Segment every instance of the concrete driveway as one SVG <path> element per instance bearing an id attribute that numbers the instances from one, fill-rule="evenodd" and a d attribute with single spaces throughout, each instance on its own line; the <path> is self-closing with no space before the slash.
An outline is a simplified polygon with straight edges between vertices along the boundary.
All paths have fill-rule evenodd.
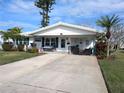
<path id="1" fill-rule="evenodd" d="M 96 58 L 92 56 L 80 56 L 76 55 L 60 54 L 47 54 L 45 55 L 36 57 L 13 63 L 1 66 L 0 67 L 0 93 L 107 93 L 107 91 L 101 72 L 97 62 Z"/>

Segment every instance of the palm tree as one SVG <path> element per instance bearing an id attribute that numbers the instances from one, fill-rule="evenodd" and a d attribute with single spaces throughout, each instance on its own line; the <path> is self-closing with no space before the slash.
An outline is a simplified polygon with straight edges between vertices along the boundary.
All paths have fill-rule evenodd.
<path id="1" fill-rule="evenodd" d="M 10 37 L 13 41 L 15 46 L 16 43 L 19 44 L 16 42 L 20 41 L 18 42 L 22 42 L 23 36 L 21 35 L 22 29 L 23 28 L 18 27 L 15 27 L 8 29 L 8 33 L 9 31 L 11 35 Z"/>
<path id="2" fill-rule="evenodd" d="M 22 33 L 21 32 L 22 28 L 18 27 L 14 27 L 7 30 L 10 31 L 16 34 Z"/>
<path id="3" fill-rule="evenodd" d="M 111 36 L 111 29 L 115 26 L 119 25 L 121 20 L 120 20 L 119 16 L 115 15 L 110 16 L 106 15 L 108 16 L 102 16 L 101 19 L 97 20 L 97 22 L 96 22 L 98 26 L 100 26 L 104 28 L 105 28 L 107 41 L 107 57 L 108 57 L 110 53 L 109 54 L 110 49 L 109 51 L 110 44 L 109 46 L 109 40 Z"/>
<path id="4" fill-rule="evenodd" d="M 4 41 L 8 40 L 9 43 L 9 39 L 12 39 L 14 42 L 14 44 L 17 39 L 21 39 L 23 37 L 19 34 L 23 31 L 21 31 L 22 29 L 18 27 L 14 27 L 12 28 L 11 28 L 6 31 L 1 31 L 1 32 L 3 35 Z"/>

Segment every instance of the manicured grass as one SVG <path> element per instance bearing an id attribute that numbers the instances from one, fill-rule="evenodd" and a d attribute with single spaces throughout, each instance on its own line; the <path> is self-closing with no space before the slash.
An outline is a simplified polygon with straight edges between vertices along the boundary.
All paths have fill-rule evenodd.
<path id="1" fill-rule="evenodd" d="M 105 79 L 107 82 L 108 87 L 111 93 L 124 93 L 124 52 L 121 51 L 117 53 L 116 54 L 115 60 L 112 61 L 104 59 L 105 60 L 100 60 L 100 65 L 104 75 Z"/>
<path id="2" fill-rule="evenodd" d="M 2 65 L 10 63 L 24 59 L 36 56 L 38 56 L 38 54 L 37 53 L 33 53 L 21 52 L 17 52 L 13 51 L 15 52 L 9 51 L 10 52 L 0 51 L 0 65 Z"/>

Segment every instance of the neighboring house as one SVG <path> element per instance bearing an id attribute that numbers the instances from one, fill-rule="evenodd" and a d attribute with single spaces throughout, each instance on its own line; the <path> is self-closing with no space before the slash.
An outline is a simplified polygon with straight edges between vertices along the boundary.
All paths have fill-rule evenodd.
<path id="1" fill-rule="evenodd" d="M 60 23 L 57 23 L 53 25 L 38 29 L 38 30 L 31 32 L 26 33 L 22 33 L 22 35 L 28 36 L 29 40 L 28 43 L 30 47 L 31 45 L 31 43 L 36 43 L 36 47 L 40 49 L 51 49 L 51 48 L 55 50 L 56 51 L 65 52 L 69 52 L 70 50 L 69 46 L 78 46 L 80 50 L 89 49 L 89 48 L 93 48 L 95 44 L 96 35 L 97 31 L 95 29 L 87 27 L 75 25 L 59 22 Z"/>
<path id="2" fill-rule="evenodd" d="M 60 23 L 57 23 L 53 25 L 38 29 L 38 30 L 24 34 L 25 35 L 29 36 L 29 43 L 36 43 L 36 47 L 40 49 L 41 48 L 54 48 L 56 51 L 67 52 L 69 51 L 69 47 L 72 46 L 79 46 L 79 49 L 82 50 L 90 48 L 93 48 L 95 44 L 95 40 L 97 31 L 95 29 L 87 27 L 75 25 L 59 22 Z"/>
<path id="3" fill-rule="evenodd" d="M 123 41 L 121 42 L 120 43 L 120 49 L 124 49 L 124 41 Z"/>
<path id="4" fill-rule="evenodd" d="M 2 37 L 2 33 L 0 31 L 0 51 L 2 48 L 3 38 Z"/>

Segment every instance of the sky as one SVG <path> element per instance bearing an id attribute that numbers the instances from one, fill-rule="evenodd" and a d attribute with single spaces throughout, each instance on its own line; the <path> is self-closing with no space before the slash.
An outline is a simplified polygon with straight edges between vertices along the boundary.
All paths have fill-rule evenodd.
<path id="1" fill-rule="evenodd" d="M 124 0 L 56 0 L 56 4 L 53 7 L 53 9 L 50 14 L 50 24 L 48 25 L 51 25 L 58 22 L 64 22 L 78 25 L 82 25 L 91 27 L 97 29 L 101 29 L 96 24 L 96 20 L 97 20 L 102 16 L 106 15 L 110 15 L 114 14 L 119 15 L 123 22 L 124 16 Z M 13 27 L 19 27 L 23 28 L 23 32 L 26 32 L 35 30 L 39 28 L 40 26 L 41 17 L 39 13 L 40 10 L 35 6 L 34 5 L 35 0 L 0 0 L 0 30 L 6 30 Z"/>

